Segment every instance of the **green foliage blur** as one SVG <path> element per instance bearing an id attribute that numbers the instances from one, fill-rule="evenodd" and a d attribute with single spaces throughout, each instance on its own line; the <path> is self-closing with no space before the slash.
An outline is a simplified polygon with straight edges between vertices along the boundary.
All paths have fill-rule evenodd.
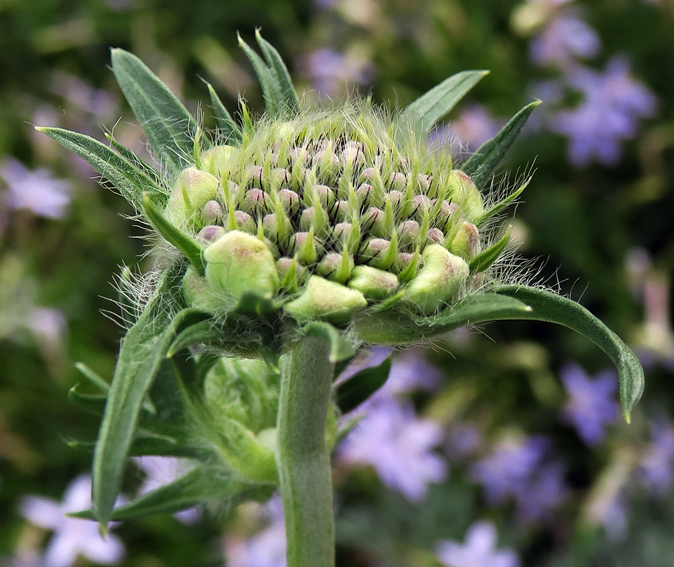
<path id="1" fill-rule="evenodd" d="M 650 567 L 673 565 L 674 493 L 671 486 L 655 496 L 631 480 L 650 441 L 649 422 L 671 423 L 674 416 L 674 336 L 670 320 L 674 257 L 674 1 L 600 0 L 569 2 L 506 0 L 249 0 L 243 3 L 230 0 L 0 0 L 0 173 L 0 302 L 0 566 L 37 565 L 51 532 L 27 521 L 20 509 L 29 494 L 60 501 L 71 480 L 89 470 L 90 452 L 68 446 L 72 440 L 95 440 L 98 420 L 68 403 L 68 390 L 82 378 L 74 363 L 82 362 L 109 380 L 124 326 L 114 281 L 124 265 L 139 273 L 152 265 L 142 228 L 124 216 L 133 213 L 120 196 L 101 187 L 89 166 L 34 130 L 33 125 L 56 126 L 84 132 L 102 141 L 107 131 L 140 156 L 148 157 L 142 133 L 124 102 L 109 67 L 109 47 L 121 47 L 138 55 L 209 125 L 213 122 L 203 79 L 212 84 L 232 111 L 240 94 L 258 112 L 263 102 L 251 69 L 237 44 L 237 32 L 252 45 L 256 26 L 284 57 L 300 91 L 314 88 L 339 98 L 355 91 L 401 108 L 452 73 L 467 69 L 492 70 L 449 118 L 455 135 L 472 131 L 461 117 L 478 107 L 497 125 L 538 95 L 544 103 L 501 169 L 513 173 L 494 182 L 498 189 L 534 173 L 519 205 L 512 232 L 520 255 L 533 261 L 532 277 L 581 302 L 641 354 L 647 370 L 646 393 L 629 426 L 621 422 L 609 428 L 608 441 L 595 448 L 586 446 L 559 416 L 567 396 L 558 375 L 565 364 L 575 361 L 591 375 L 610 366 L 599 349 L 568 330 L 543 324 L 500 322 L 470 333 L 456 332 L 427 349 L 427 356 L 446 376 L 438 394 L 413 397 L 418 413 L 450 429 L 458 422 L 474 423 L 488 440 L 508 434 L 548 436 L 568 467 L 565 480 L 573 495 L 547 521 L 519 526 L 509 505 L 490 505 L 464 462 L 449 459 L 449 480 L 431 487 L 428 499 L 415 505 L 382 486 L 372 471 L 336 471 L 339 566 L 438 566 L 433 547 L 441 538 L 461 541 L 472 522 L 487 517 L 499 528 L 501 544 L 516 550 L 524 566 L 574 567 L 639 565 Z M 583 93 L 567 85 L 548 102 L 540 85 L 559 85 L 582 68 L 602 72 L 616 55 L 628 58 L 632 77 L 653 95 L 652 110 L 619 142 L 620 156 L 611 163 L 576 164 L 569 157 L 569 141 L 554 124 L 558 113 L 579 108 Z M 205 512 L 196 523 L 184 524 L 172 517 L 158 516 L 126 523 L 113 530 L 127 548 L 123 566 L 222 566 L 226 534 L 246 533 L 245 517 L 232 508 Z M 601 48 L 569 65 L 535 63 L 531 47 L 559 10 L 568 10 L 597 32 Z M 626 506 L 626 527 L 616 538 L 596 510 L 618 493 Z M 46 213 L 12 192 L 49 189 L 58 179 L 62 198 Z M 132 495 L 145 479 L 141 469 L 132 465 L 126 489 Z M 20 189 L 8 172 L 34 179 Z M 80 556 L 76 565 L 91 564 Z"/>

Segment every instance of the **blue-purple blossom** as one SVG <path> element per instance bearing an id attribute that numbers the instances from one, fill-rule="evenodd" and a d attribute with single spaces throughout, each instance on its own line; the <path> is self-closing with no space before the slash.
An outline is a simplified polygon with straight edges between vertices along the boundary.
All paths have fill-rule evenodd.
<path id="1" fill-rule="evenodd" d="M 470 457 L 474 456 L 482 447 L 484 443 L 484 437 L 481 430 L 477 427 L 469 424 L 459 424 L 451 426 L 447 434 L 447 439 L 445 447 L 450 460 L 463 461 Z"/>
<path id="2" fill-rule="evenodd" d="M 638 130 L 639 120 L 653 115 L 657 105 L 656 98 L 644 85 L 632 78 L 628 61 L 621 57 L 614 57 L 608 64 L 604 73 L 577 66 L 568 77 L 570 85 L 584 95 L 584 100 L 577 108 L 558 112 L 553 119 L 552 126 L 553 130 L 569 138 L 568 156 L 571 163 L 578 167 L 585 166 L 595 159 L 602 164 L 608 166 L 615 165 L 622 156 L 621 142 L 635 137 Z"/>
<path id="3" fill-rule="evenodd" d="M 651 441 L 641 459 L 639 467 L 639 473 L 645 485 L 653 492 L 658 495 L 664 495 L 671 487 L 674 481 L 674 426 L 665 420 L 651 423 Z"/>
<path id="4" fill-rule="evenodd" d="M 322 48 L 301 58 L 298 65 L 300 73 L 311 81 L 315 89 L 320 93 L 327 96 L 334 96 L 345 83 L 369 84 L 372 79 L 374 68 L 373 63 L 349 54 L 342 54 L 331 48 Z"/>
<path id="5" fill-rule="evenodd" d="M 123 559 L 125 552 L 122 542 L 114 535 L 108 534 L 107 538 L 103 539 L 95 522 L 68 517 L 67 513 L 84 510 L 91 507 L 91 477 L 82 474 L 70 484 L 61 503 L 42 497 L 28 496 L 23 499 L 20 506 L 20 514 L 33 524 L 54 532 L 44 555 L 44 564 L 50 567 L 69 567 L 75 564 L 78 556 L 82 555 L 95 563 L 104 564 L 117 564 Z"/>
<path id="6" fill-rule="evenodd" d="M 601 44 L 598 34 L 591 26 L 579 18 L 577 14 L 570 12 L 564 12 L 553 19 L 533 38 L 530 44 L 530 56 L 534 63 L 542 66 L 549 65 L 556 65 L 565 69 L 573 64 L 577 58 L 590 58 L 598 54 Z"/>
<path id="7" fill-rule="evenodd" d="M 620 414 L 619 407 L 616 399 L 617 387 L 617 376 L 613 370 L 603 371 L 591 379 L 579 365 L 571 364 L 562 369 L 560 375 L 568 395 L 568 399 L 562 410 L 563 420 L 573 426 L 582 440 L 589 446 L 599 446 L 605 439 L 606 434 L 605 430 L 606 426 L 618 422 Z"/>
<path id="8" fill-rule="evenodd" d="M 3 195 L 6 206 L 11 209 L 27 209 L 40 216 L 57 219 L 61 218 L 65 215 L 71 199 L 71 185 L 65 181 L 53 179 L 50 171 L 44 168 L 32 171 L 26 168 L 23 164 L 13 157 L 6 157 L 0 164 L 0 177 L 7 186 L 7 192 Z"/>
<path id="9" fill-rule="evenodd" d="M 517 517 L 523 523 L 545 520 L 566 499 L 568 492 L 565 483 L 565 469 L 561 463 L 552 456 L 549 440 L 539 435 L 524 439 L 507 439 L 497 444 L 488 456 L 474 464 L 471 470 L 471 478 L 483 486 L 486 500 L 491 504 L 501 504 L 510 500 L 514 501 L 517 507 Z"/>
<path id="10" fill-rule="evenodd" d="M 464 545 L 458 542 L 445 540 L 439 542 L 436 546 L 436 556 L 441 563 L 447 567 L 517 567 L 521 564 L 516 553 L 510 549 L 496 549 L 497 539 L 497 532 L 495 526 L 490 521 L 480 521 L 473 524 L 467 532 Z"/>
<path id="11" fill-rule="evenodd" d="M 232 537 L 227 537 L 225 541 L 225 552 L 228 567 L 286 567 L 286 547 L 285 524 L 280 497 L 276 496 L 264 507 L 257 510 L 257 519 L 266 521 L 266 526 L 256 534 L 248 538 Z"/>
<path id="12" fill-rule="evenodd" d="M 357 464 L 373 466 L 385 485 L 400 492 L 409 500 L 415 502 L 423 500 L 426 496 L 428 483 L 442 481 L 447 475 L 447 463 L 432 450 L 441 442 L 443 434 L 442 427 L 433 421 L 417 418 L 412 404 L 408 400 L 382 399 L 368 404 L 367 414 L 341 445 L 338 458 L 342 463 L 353 465 Z"/>

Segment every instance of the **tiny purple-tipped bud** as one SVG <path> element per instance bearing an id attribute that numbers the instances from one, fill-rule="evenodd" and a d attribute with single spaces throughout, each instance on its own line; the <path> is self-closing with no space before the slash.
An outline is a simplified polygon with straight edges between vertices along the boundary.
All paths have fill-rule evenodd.
<path id="1" fill-rule="evenodd" d="M 353 314 L 367 306 L 367 301 L 361 292 L 347 287 L 338 283 L 330 281 L 318 276 L 311 276 L 303 293 L 296 299 L 285 304 L 284 311 L 300 322 L 309 321 L 313 319 L 324 319 L 338 324 L 347 322 Z"/>
<path id="2" fill-rule="evenodd" d="M 438 226 L 444 227 L 451 216 L 455 213 L 459 206 L 455 203 L 450 203 L 444 199 L 440 205 L 438 211 L 433 220 L 434 224 Z"/>
<path id="3" fill-rule="evenodd" d="M 318 173 L 321 179 L 325 181 L 329 181 L 340 171 L 341 167 L 340 161 L 338 157 L 328 149 L 320 150 L 312 157 L 312 166 L 317 168 Z"/>
<path id="4" fill-rule="evenodd" d="M 365 205 L 369 204 L 372 198 L 373 190 L 372 185 L 366 183 L 362 183 L 356 190 L 356 195 L 358 199 L 360 205 L 366 204 Z"/>
<path id="5" fill-rule="evenodd" d="M 263 167 L 259 165 L 251 165 L 246 168 L 242 177 L 242 185 L 245 180 L 247 186 L 249 184 L 260 186 L 262 183 Z"/>
<path id="6" fill-rule="evenodd" d="M 378 237 L 387 237 L 391 236 L 387 232 L 385 224 L 385 213 L 380 209 L 371 206 L 370 209 L 362 216 L 362 222 L 365 233 Z"/>
<path id="7" fill-rule="evenodd" d="M 278 196 L 284 211 L 289 212 L 294 212 L 298 208 L 300 204 L 300 200 L 298 194 L 294 191 L 287 189 L 282 189 L 278 191 Z"/>
<path id="8" fill-rule="evenodd" d="M 444 234 L 441 229 L 435 228 L 430 228 L 428 232 L 428 236 L 427 237 L 430 242 L 438 244 L 443 244 L 444 240 Z"/>
<path id="9" fill-rule="evenodd" d="M 392 204 L 397 205 L 404 200 L 404 193 L 400 191 L 394 190 L 393 190 L 389 192 L 389 198 L 392 203 Z"/>
<path id="10" fill-rule="evenodd" d="M 314 188 L 321 204 L 326 208 L 332 205 L 335 199 L 333 191 L 327 185 L 317 184 Z"/>
<path id="11" fill-rule="evenodd" d="M 300 219 L 300 228 L 304 231 L 309 231 L 313 223 L 315 216 L 315 211 L 314 207 L 307 207 L 302 213 Z"/>
<path id="12" fill-rule="evenodd" d="M 308 151 L 304 148 L 300 147 L 294 147 L 291 152 L 291 156 L 294 164 L 298 166 L 303 167 L 307 165 L 310 159 L 310 155 Z"/>
<path id="13" fill-rule="evenodd" d="M 368 265 L 381 269 L 388 269 L 392 264 L 395 259 L 395 250 L 392 250 L 392 244 L 389 240 L 378 238 L 373 238 L 368 241 L 362 254 Z"/>
<path id="14" fill-rule="evenodd" d="M 197 239 L 201 240 L 205 242 L 211 242 L 216 240 L 220 237 L 225 234 L 225 230 L 222 226 L 214 225 L 209 225 L 204 227 L 203 227 L 197 235 Z"/>
<path id="15" fill-rule="evenodd" d="M 358 166 L 362 165 L 365 161 L 365 157 L 361 149 L 356 147 L 348 147 L 343 150 L 341 154 L 341 159 L 342 163 L 346 166 Z"/>
<path id="16" fill-rule="evenodd" d="M 287 169 L 283 168 L 276 168 L 271 171 L 271 180 L 273 187 L 277 188 L 285 186 L 289 184 L 290 180 L 290 174 Z"/>
<path id="17" fill-rule="evenodd" d="M 229 226 L 230 230 L 237 229 L 251 234 L 255 234 L 257 229 L 256 224 L 251 215 L 245 212 L 241 211 L 235 211 L 233 218 L 233 226 Z"/>
<path id="18" fill-rule="evenodd" d="M 209 225 L 222 220 L 224 216 L 224 210 L 222 206 L 217 200 L 211 200 L 206 202 L 203 208 L 202 216 L 205 223 Z"/>
<path id="19" fill-rule="evenodd" d="M 241 208 L 244 212 L 253 213 L 259 213 L 267 210 L 267 203 L 268 195 L 264 190 L 257 188 L 250 188 L 245 194 L 241 203 Z"/>
<path id="20" fill-rule="evenodd" d="M 377 173 L 377 169 L 374 168 L 374 167 L 364 168 L 360 175 L 360 180 L 361 180 L 367 183 L 372 183 Z"/>
<path id="21" fill-rule="evenodd" d="M 264 216 L 262 223 L 264 232 L 267 236 L 271 238 L 276 237 L 277 230 L 276 217 L 275 213 L 271 213 Z"/>
<path id="22" fill-rule="evenodd" d="M 423 174 L 417 174 L 417 182 L 422 193 L 427 194 L 430 188 L 432 181 L 432 176 Z"/>
<path id="23" fill-rule="evenodd" d="M 318 274 L 338 283 L 345 283 L 349 277 L 354 267 L 353 259 L 347 254 L 331 253 L 327 253 L 320 262 L 317 269 Z"/>
<path id="24" fill-rule="evenodd" d="M 392 273 L 367 266 L 359 265 L 354 268 L 348 283 L 348 287 L 360 291 L 366 298 L 375 299 L 383 299 L 393 294 L 398 287 L 398 278 Z"/>
<path id="25" fill-rule="evenodd" d="M 418 222 L 413 220 L 406 220 L 399 225 L 397 229 L 400 243 L 403 246 L 415 244 L 419 244 L 420 226 Z"/>
<path id="26" fill-rule="evenodd" d="M 221 237 L 205 249 L 204 256 L 206 263 L 205 278 L 212 286 L 236 297 L 240 297 L 245 291 L 252 291 L 264 297 L 271 298 L 278 292 L 279 282 L 274 259 L 272 253 L 262 241 L 254 236 L 240 231 L 230 231 Z"/>
<path id="27" fill-rule="evenodd" d="M 282 287 L 291 293 L 295 293 L 299 291 L 299 287 L 305 280 L 308 274 L 308 270 L 303 266 L 294 258 L 282 257 L 277 260 L 276 263 L 277 271 Z"/>
<path id="28" fill-rule="evenodd" d="M 405 174 L 401 172 L 392 172 L 390 178 L 390 188 L 401 192 L 405 191 L 407 184 L 407 178 Z"/>

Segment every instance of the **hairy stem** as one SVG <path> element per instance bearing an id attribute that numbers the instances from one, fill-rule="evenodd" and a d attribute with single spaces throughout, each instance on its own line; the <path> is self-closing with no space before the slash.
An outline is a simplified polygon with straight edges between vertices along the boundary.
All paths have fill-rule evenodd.
<path id="1" fill-rule="evenodd" d="M 287 567 L 334 567 L 334 525 L 332 501 L 332 483 L 329 451 L 325 440 L 326 422 L 330 400 L 334 364 L 329 361 L 330 348 L 327 342 L 311 337 L 304 337 L 296 345 L 292 351 L 283 357 L 278 420 L 278 451 L 277 456 L 280 479 L 280 487 L 285 515 L 287 544 Z"/>

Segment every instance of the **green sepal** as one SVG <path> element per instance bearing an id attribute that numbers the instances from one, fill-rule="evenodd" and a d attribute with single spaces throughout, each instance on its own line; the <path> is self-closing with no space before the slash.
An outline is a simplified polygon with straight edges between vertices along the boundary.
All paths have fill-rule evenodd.
<path id="1" fill-rule="evenodd" d="M 489 71 L 480 70 L 476 71 L 463 71 L 449 77 L 407 106 L 401 115 L 403 120 L 420 121 L 423 134 L 427 134 L 438 121 L 451 111 L 454 107 Z"/>
<path id="2" fill-rule="evenodd" d="M 489 247 L 481 252 L 469 261 L 469 268 L 471 273 L 478 273 L 486 270 L 499 258 L 509 241 L 512 227 L 509 227 L 505 234 L 497 241 Z"/>
<path id="3" fill-rule="evenodd" d="M 275 75 L 281 89 L 285 109 L 291 112 L 296 112 L 299 108 L 299 102 L 295 88 L 286 66 L 283 60 L 277 50 L 272 45 L 262 38 L 259 29 L 256 29 L 255 36 L 258 44 L 262 52 L 268 66 Z"/>
<path id="4" fill-rule="evenodd" d="M 527 105 L 515 115 L 510 120 L 497 135 L 480 146 L 462 166 L 461 170 L 469 176 L 480 191 L 491 179 L 496 168 L 516 139 L 533 111 L 542 102 L 538 100 Z"/>
<path id="5" fill-rule="evenodd" d="M 125 158 L 104 144 L 86 135 L 59 128 L 36 127 L 37 131 L 44 133 L 52 138 L 65 148 L 79 156 L 89 163 L 93 168 L 113 184 L 136 211 L 142 211 L 143 192 L 150 190 L 153 199 L 163 203 L 166 198 L 165 190 L 160 186 L 144 172 L 135 166 Z"/>
<path id="6" fill-rule="evenodd" d="M 77 362 L 79 363 L 75 363 L 75 367 L 90 383 L 106 393 L 109 391 L 109 384 L 98 374 L 82 362 Z"/>
<path id="7" fill-rule="evenodd" d="M 353 357 L 356 352 L 351 342 L 342 336 L 338 330 L 330 324 L 325 322 L 311 322 L 304 326 L 301 331 L 304 335 L 323 340 L 330 345 L 329 362 L 336 363 Z"/>
<path id="8" fill-rule="evenodd" d="M 204 319 L 205 314 L 193 309 L 184 309 L 174 316 L 173 311 L 175 305 L 179 304 L 180 282 L 184 268 L 177 263 L 165 273 L 155 294 L 136 323 L 128 332 L 122 343 L 95 449 L 93 467 L 93 502 L 99 522 L 104 525 L 109 522 L 111 512 L 120 489 L 123 473 L 143 402 L 162 363 L 174 336 L 182 329 Z"/>
<path id="9" fill-rule="evenodd" d="M 190 236 L 186 234 L 167 220 L 159 209 L 152 201 L 151 196 L 147 193 L 143 193 L 143 211 L 157 232 L 166 240 L 183 253 L 198 273 L 203 276 L 205 272 L 205 266 L 203 258 L 203 251 L 200 245 Z"/>
<path id="10" fill-rule="evenodd" d="M 510 285 L 496 287 L 494 291 L 505 296 L 516 298 L 527 303 L 533 310 L 523 314 L 517 319 L 528 319 L 556 323 L 567 327 L 585 336 L 602 349 L 614 363 L 618 372 L 620 404 L 625 421 L 629 424 L 631 411 L 641 397 L 644 387 L 644 376 L 643 369 L 636 355 L 622 340 L 601 321 L 586 309 L 576 302 L 548 291 L 531 287 Z"/>
<path id="11" fill-rule="evenodd" d="M 107 395 L 95 394 L 86 394 L 79 391 L 79 382 L 69 389 L 68 394 L 69 401 L 79 408 L 93 415 L 102 416 L 104 411 Z"/>
<path id="12" fill-rule="evenodd" d="M 475 224 L 479 227 L 492 217 L 510 205 L 518 198 L 528 185 L 531 179 L 529 178 L 516 190 L 506 197 L 493 205 L 483 213 L 475 220 Z"/>
<path id="13" fill-rule="evenodd" d="M 276 302 L 255 292 L 244 292 L 239 299 L 233 311 L 244 314 L 266 315 L 278 311 L 279 307 Z"/>
<path id="14" fill-rule="evenodd" d="M 193 153 L 193 140 L 191 136 L 196 130 L 196 121 L 182 104 L 168 88 L 139 58 L 124 50 L 116 48 L 111 50 L 112 69 L 117 81 L 148 139 L 151 147 L 171 176 L 177 175 L 181 170 L 190 165 Z"/>
<path id="15" fill-rule="evenodd" d="M 251 63 L 260 83 L 265 101 L 267 112 L 273 116 L 279 116 L 283 111 L 285 103 L 281 85 L 275 72 L 269 68 L 263 59 L 249 47 L 241 37 L 237 34 L 239 45 Z"/>
<path id="16" fill-rule="evenodd" d="M 216 92 L 210 83 L 206 83 L 214 112 L 215 114 L 216 124 L 220 134 L 224 137 L 222 141 L 226 144 L 232 143 L 238 146 L 242 141 L 243 137 L 240 129 L 218 96 Z"/>
<path id="17" fill-rule="evenodd" d="M 377 366 L 365 368 L 346 380 L 340 383 L 334 388 L 335 392 L 335 401 L 343 415 L 355 409 L 364 402 L 385 384 L 389 376 L 391 367 L 391 356 L 388 356 L 382 363 Z"/>
<path id="18" fill-rule="evenodd" d="M 141 495 L 131 502 L 113 510 L 111 520 L 116 521 L 122 521 L 155 514 L 169 514 L 188 509 L 200 504 L 211 502 L 220 504 L 237 498 L 252 490 L 262 488 L 258 485 L 242 481 L 234 477 L 224 475 L 215 468 L 201 465 L 174 481 L 147 493 Z M 67 514 L 74 518 L 91 519 L 96 519 L 94 510 L 86 510 Z M 269 486 L 264 489 L 270 490 Z"/>
<path id="19" fill-rule="evenodd" d="M 155 180 L 159 179 L 159 174 L 155 169 L 137 156 L 132 151 L 121 144 L 115 139 L 111 133 L 106 132 L 105 137 L 113 148 L 123 157 L 136 168 L 144 173 L 150 178 Z"/>

